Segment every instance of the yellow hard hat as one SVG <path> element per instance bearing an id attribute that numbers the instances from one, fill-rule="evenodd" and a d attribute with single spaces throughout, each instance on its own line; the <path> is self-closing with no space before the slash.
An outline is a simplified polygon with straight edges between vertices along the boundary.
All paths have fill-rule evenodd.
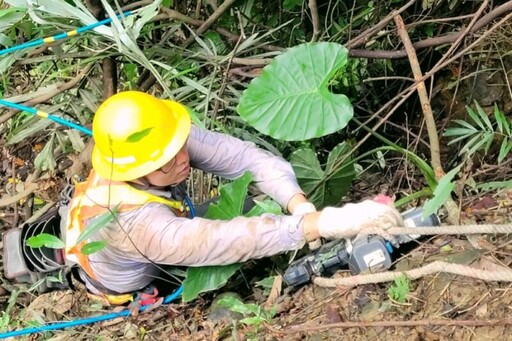
<path id="1" fill-rule="evenodd" d="M 191 123 L 189 114 L 185 106 L 171 100 L 161 100 L 151 95 L 136 91 L 125 91 L 112 96 L 102 103 L 95 115 L 93 121 L 93 136 L 95 143 L 92 154 L 92 164 L 94 169 L 101 177 L 115 181 L 126 181 L 133 180 L 146 175 L 162 167 L 178 153 L 186 141 L 190 132 Z"/>

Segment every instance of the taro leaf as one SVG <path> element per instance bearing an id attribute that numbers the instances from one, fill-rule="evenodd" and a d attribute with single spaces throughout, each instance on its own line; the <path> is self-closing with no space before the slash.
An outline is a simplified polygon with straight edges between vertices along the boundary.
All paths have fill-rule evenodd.
<path id="1" fill-rule="evenodd" d="M 261 201 L 254 200 L 254 201 L 256 205 L 248 212 L 243 216 L 250 217 L 258 216 L 265 213 L 269 213 L 273 214 L 278 215 L 282 214 L 282 210 L 280 205 L 276 202 L 275 201 L 270 199 L 265 199 L 267 200 Z"/>
<path id="2" fill-rule="evenodd" d="M 56 166 L 56 161 L 54 156 L 55 142 L 55 134 L 52 134 L 51 138 L 46 144 L 39 154 L 38 154 L 34 160 L 34 164 L 36 168 L 40 169 L 43 171 L 50 170 L 54 170 Z"/>
<path id="3" fill-rule="evenodd" d="M 332 94 L 328 88 L 329 82 L 335 73 L 347 64 L 347 49 L 340 44 L 323 42 L 321 43 L 307 43 L 289 49 L 284 53 L 276 57 L 273 62 L 264 68 L 262 74 L 253 80 L 243 94 L 237 109 L 241 117 L 260 132 L 277 139 L 289 141 L 299 141 L 324 136 L 344 128 L 353 116 L 353 108 L 348 97 L 342 94 Z"/>
<path id="4" fill-rule="evenodd" d="M 424 206 L 424 210 L 423 217 L 427 217 L 432 214 L 437 213 L 438 209 L 447 201 L 451 194 L 451 193 L 455 186 L 455 184 L 451 182 L 452 180 L 459 171 L 462 165 L 460 165 L 453 169 L 442 177 L 439 181 L 437 186 L 434 191 L 432 199 L 428 200 Z"/>
<path id="5" fill-rule="evenodd" d="M 41 233 L 41 234 L 28 238 L 26 242 L 28 246 L 29 246 L 33 248 L 48 247 L 46 248 L 60 249 L 65 247 L 65 243 L 57 237 L 53 235 L 46 233 Z"/>
<path id="6" fill-rule="evenodd" d="M 107 243 L 104 239 L 100 241 L 96 241 L 88 243 L 82 246 L 80 252 L 85 255 L 89 255 L 101 250 L 106 247 Z"/>
<path id="7" fill-rule="evenodd" d="M 242 211 L 247 191 L 248 186 L 252 179 L 251 173 L 247 172 L 242 176 L 231 183 L 225 185 L 220 188 L 220 197 L 218 202 L 210 204 L 204 218 L 211 219 L 217 219 L 228 220 L 236 217 L 242 215 Z"/>
<path id="8" fill-rule="evenodd" d="M 187 276 L 183 284 L 183 302 L 189 302 L 196 298 L 200 293 L 218 289 L 227 283 L 227 281 L 242 265 L 237 263 L 232 265 L 220 266 L 194 267 L 189 267 L 187 270 Z"/>
<path id="9" fill-rule="evenodd" d="M 319 161 L 314 151 L 308 148 L 300 149 L 294 152 L 291 157 L 291 163 L 294 169 L 301 187 L 306 193 L 311 201 L 318 207 L 324 207 L 330 205 L 338 204 L 343 196 L 347 193 L 355 176 L 354 165 L 351 163 L 343 165 L 338 165 L 339 161 L 349 153 L 351 148 L 348 143 L 342 142 L 335 147 L 330 153 L 324 170 L 321 166 Z M 349 157 L 346 161 L 350 161 Z"/>
<path id="10" fill-rule="evenodd" d="M 117 216 L 119 203 L 113 208 L 109 211 L 104 213 L 98 217 L 93 220 L 87 227 L 87 228 L 82 231 L 78 237 L 77 244 L 81 243 L 81 242 L 86 240 L 92 235 L 109 223 Z"/>
<path id="11" fill-rule="evenodd" d="M 183 283 L 183 298 L 185 302 L 195 299 L 200 293 L 217 289 L 225 285 L 227 281 L 241 266 L 241 264 L 232 264 L 224 266 L 190 267 L 187 270 L 187 274 L 186 279 Z M 247 192 L 248 186 L 252 179 L 251 173 L 246 172 L 243 176 L 228 184 L 220 187 L 220 197 L 218 203 L 211 203 L 204 217 L 210 219 L 215 219 L 228 220 L 242 215 L 243 208 Z M 274 205 L 266 201 L 256 204 L 262 209 L 258 212 L 264 213 L 265 209 L 276 210 Z M 252 211 L 254 215 L 257 213 Z"/>

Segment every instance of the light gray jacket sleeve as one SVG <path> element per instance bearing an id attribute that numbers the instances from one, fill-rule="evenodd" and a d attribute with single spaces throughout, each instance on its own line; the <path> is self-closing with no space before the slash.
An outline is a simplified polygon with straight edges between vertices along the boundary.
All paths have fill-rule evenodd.
<path id="1" fill-rule="evenodd" d="M 109 246 L 122 251 L 131 259 L 141 262 L 148 262 L 148 259 L 159 264 L 191 266 L 225 265 L 270 256 L 282 252 L 301 248 L 305 243 L 305 238 L 301 226 L 302 216 L 280 216 L 265 214 L 259 217 L 239 217 L 227 221 L 198 218 L 193 219 L 178 217 L 167 207 L 161 204 L 151 203 L 135 211 L 123 214 L 122 219 L 125 232 L 105 229 L 101 231 L 103 237 L 109 241 Z"/>
<path id="2" fill-rule="evenodd" d="M 278 202 L 282 207 L 286 208 L 289 201 L 295 194 L 304 193 L 299 186 L 294 172 L 290 164 L 282 158 L 257 147 L 254 143 L 248 142 L 223 134 L 209 131 L 193 126 L 190 135 L 187 146 L 190 158 L 191 166 L 229 179 L 239 178 L 244 172 L 249 171 L 253 176 L 253 180 L 257 188 Z"/>

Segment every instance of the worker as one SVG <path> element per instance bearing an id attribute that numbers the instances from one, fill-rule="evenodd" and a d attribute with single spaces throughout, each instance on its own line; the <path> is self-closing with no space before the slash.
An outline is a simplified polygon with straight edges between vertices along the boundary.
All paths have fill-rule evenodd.
<path id="1" fill-rule="evenodd" d="M 192 125 L 187 108 L 175 101 L 163 100 L 142 92 L 125 91 L 108 98 L 98 109 L 93 120 L 93 136 L 95 144 L 92 154 L 92 170 L 87 180 L 77 185 L 69 207 L 66 223 L 66 256 L 68 260 L 79 264 L 88 289 L 95 294 L 131 293 L 142 289 L 159 276 L 161 265 L 189 266 L 193 267 L 231 264 L 264 257 L 302 248 L 305 243 L 319 238 L 332 239 L 353 237 L 366 227 L 375 226 L 385 228 L 402 225 L 401 215 L 393 206 L 369 200 L 337 207 L 328 207 L 317 213 L 298 184 L 291 165 L 283 159 L 259 148 L 255 145 L 224 134 L 208 131 Z M 189 176 L 192 167 L 233 180 L 246 172 L 251 172 L 256 187 L 281 205 L 290 215 L 264 214 L 258 217 L 239 217 L 226 221 L 189 217 L 176 190 Z M 92 232 L 85 241 L 77 243 L 80 232 L 90 227 L 110 210 L 118 213 L 106 225 Z M 106 247 L 88 256 L 79 251 L 84 242 L 107 241 Z"/>

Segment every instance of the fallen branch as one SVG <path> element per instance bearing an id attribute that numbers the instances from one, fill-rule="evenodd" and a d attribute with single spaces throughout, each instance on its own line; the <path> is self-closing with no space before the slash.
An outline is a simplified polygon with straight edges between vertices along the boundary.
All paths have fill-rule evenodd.
<path id="1" fill-rule="evenodd" d="M 175 10 L 170 9 L 166 8 L 162 8 L 163 14 L 156 15 L 151 21 L 157 21 L 165 19 L 170 20 L 177 20 L 185 23 L 190 25 L 198 27 L 204 24 L 204 21 L 203 21 L 189 17 Z M 224 28 L 220 27 L 217 27 L 213 29 L 221 35 L 225 37 L 230 41 L 236 43 L 240 39 L 240 35 L 235 34 Z M 260 48 L 266 51 L 274 52 L 279 51 L 279 52 L 284 50 L 284 48 L 278 46 L 266 44 L 260 47 Z"/>
<path id="2" fill-rule="evenodd" d="M 363 321 L 345 322 L 331 323 L 313 326 L 309 323 L 299 324 L 283 330 L 272 329 L 273 332 L 288 334 L 300 332 L 314 331 L 338 328 L 358 328 L 379 327 L 383 328 L 402 327 L 427 326 L 464 326 L 468 327 L 475 326 L 483 326 L 506 325 L 512 324 L 512 318 L 508 318 L 504 319 L 469 320 L 443 320 L 439 319 L 431 320 L 428 319 L 424 320 L 398 321 Z"/>
<path id="3" fill-rule="evenodd" d="M 0 199 L 0 207 L 3 207 L 15 204 L 16 203 L 25 198 L 33 193 L 38 189 L 38 187 L 37 183 L 31 183 L 21 192 L 20 192 L 13 196 L 5 198 Z"/>
<path id="4" fill-rule="evenodd" d="M 103 99 L 107 99 L 113 95 L 117 92 L 117 65 L 114 57 L 108 57 L 108 56 L 102 59 L 103 92 Z M 103 6 L 100 0 L 86 0 L 86 4 L 88 8 L 97 20 L 101 20 L 105 18 L 105 11 Z"/>
<path id="5" fill-rule="evenodd" d="M 379 31 L 371 31 L 372 34 L 368 34 L 368 38 L 365 40 L 361 38 L 362 34 L 358 37 L 346 44 L 349 48 L 349 56 L 359 58 L 384 59 L 397 59 L 407 57 L 407 52 L 405 49 L 392 51 L 355 49 L 355 47 L 360 46 L 366 43 L 367 39 L 377 33 Z M 416 42 L 412 45 L 416 50 L 425 48 L 454 43 L 467 32 L 462 31 L 460 32 L 447 34 L 447 35 L 429 38 Z M 508 12 L 512 11 L 512 1 L 508 1 L 508 2 L 494 9 L 477 21 L 468 33 L 475 33 L 483 27 L 487 25 L 495 19 L 503 15 Z M 380 24 L 390 16 L 387 16 Z M 356 42 L 355 39 L 359 39 Z"/>
<path id="6" fill-rule="evenodd" d="M 94 64 L 90 64 L 80 71 L 78 75 L 66 83 L 61 84 L 54 90 L 32 99 L 23 103 L 23 105 L 28 106 L 33 106 L 37 104 L 43 103 L 56 96 L 57 95 L 74 87 L 81 81 L 83 80 L 92 68 Z M 20 110 L 11 110 L 0 118 L 0 124 L 4 123 L 15 115 Z M 5 99 L 8 100 L 8 98 Z"/>
<path id="7" fill-rule="evenodd" d="M 373 134 L 371 132 L 376 131 L 381 125 L 385 123 L 390 116 L 416 91 L 416 82 L 399 93 L 393 98 L 384 104 L 364 122 L 359 126 L 364 127 L 370 131 L 353 147 L 349 153 L 339 159 L 332 167 L 333 170 L 338 169 L 347 159 L 351 155 Z M 512 18 L 512 14 L 508 14 L 486 31 L 476 40 L 453 56 L 441 64 L 434 67 L 421 78 L 422 82 L 433 76 L 437 72 L 459 58 L 466 53 L 479 44 L 491 34 L 495 30 L 503 25 L 507 21 Z M 367 128 L 366 125 L 373 120 L 386 110 L 393 105 L 393 106 L 384 117 L 380 118 L 378 122 L 371 128 Z M 335 173 L 333 172 L 326 176 L 326 181 Z M 353 131 L 354 134 L 360 129 L 358 128 Z"/>
<path id="8" fill-rule="evenodd" d="M 423 76 L 417 57 L 416 53 L 405 27 L 402 17 L 397 12 L 394 19 L 397 27 L 397 31 L 402 41 L 408 56 L 410 65 L 413 73 L 414 78 L 417 83 L 416 88 L 420 101 L 428 133 L 430 145 L 431 159 L 431 163 L 436 174 L 443 174 L 440 155 L 439 137 L 438 136 L 436 125 L 427 91 L 426 92 L 425 82 L 422 80 Z"/>
<path id="9" fill-rule="evenodd" d="M 403 6 L 395 11 L 389 14 L 385 17 L 378 23 L 372 27 L 367 29 L 361 33 L 356 37 L 350 40 L 344 45 L 347 49 L 351 50 L 357 47 L 365 45 L 372 37 L 380 31 L 391 21 L 392 21 L 396 13 L 400 14 L 411 6 L 416 3 L 416 0 L 411 0 Z M 374 51 L 377 52 L 390 52 L 388 51 Z M 353 50 L 356 51 L 367 51 L 365 50 Z"/>
<path id="10" fill-rule="evenodd" d="M 185 48 L 189 45 L 194 41 L 195 37 L 200 35 L 210 28 L 211 25 L 216 22 L 221 15 L 237 0 L 225 0 L 212 14 L 207 20 L 203 22 L 203 23 L 192 36 L 191 36 L 183 43 L 182 47 Z"/>

